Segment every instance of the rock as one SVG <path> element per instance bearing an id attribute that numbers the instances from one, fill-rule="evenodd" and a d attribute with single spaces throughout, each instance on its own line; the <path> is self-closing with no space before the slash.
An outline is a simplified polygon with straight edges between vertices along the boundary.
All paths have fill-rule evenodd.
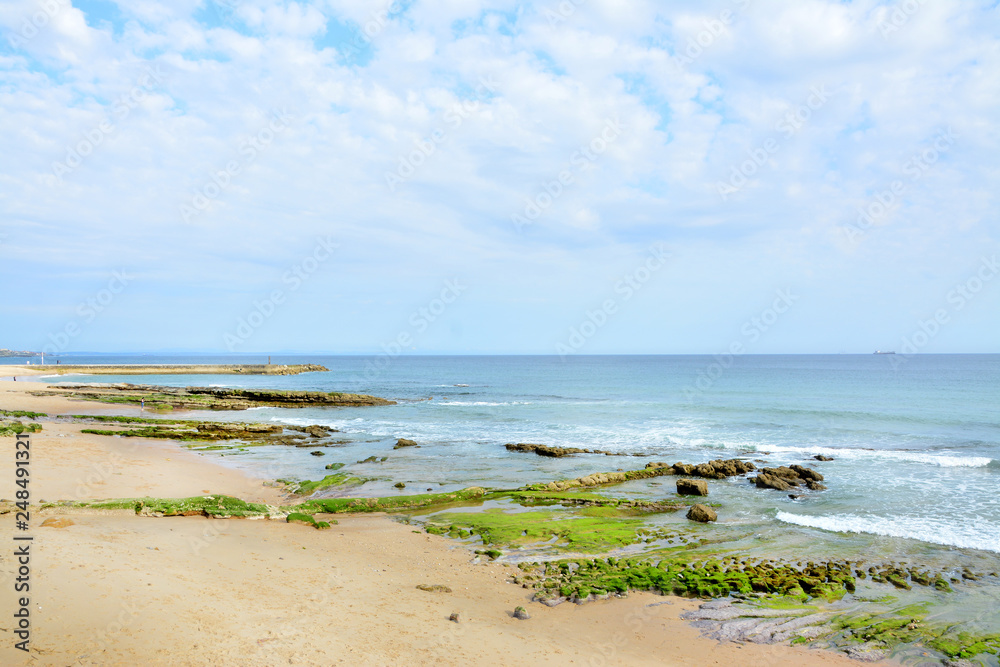
<path id="1" fill-rule="evenodd" d="M 827 462 L 825 461 L 832 461 L 835 459 L 832 457 L 825 456 L 820 454 L 821 455 L 817 455 L 813 456 L 814 460 Z"/>
<path id="2" fill-rule="evenodd" d="M 863 644 L 847 647 L 845 650 L 849 658 L 862 662 L 877 662 L 888 657 L 888 652 L 874 642 L 869 642 Z"/>
<path id="3" fill-rule="evenodd" d="M 803 494 L 789 494 L 788 497 L 793 500 L 798 500 L 803 498 L 806 496 Z"/>
<path id="4" fill-rule="evenodd" d="M 513 614 L 514 618 L 521 620 L 527 620 L 531 617 L 523 606 L 519 606 L 515 608 Z"/>
<path id="5" fill-rule="evenodd" d="M 719 460 L 695 465 L 680 463 L 675 463 L 672 467 L 674 475 L 693 476 L 714 479 L 722 479 L 747 473 L 756 470 L 756 466 L 751 462 L 738 459 Z M 648 464 L 647 468 L 661 467 L 662 464 Z"/>
<path id="6" fill-rule="evenodd" d="M 507 443 L 505 446 L 508 451 L 526 453 L 534 453 L 540 456 L 553 457 L 563 457 L 575 454 L 603 454 L 607 456 L 624 456 L 628 454 L 592 449 L 588 449 L 568 447 L 559 447 L 529 443 Z M 642 454 L 630 454 L 633 456 L 645 456 Z"/>
<path id="7" fill-rule="evenodd" d="M 704 480 L 681 479 L 676 482 L 677 493 L 681 495 L 702 496 L 708 496 L 708 491 L 707 484 Z"/>
<path id="8" fill-rule="evenodd" d="M 405 483 L 401 482 L 399 482 L 395 484 L 394 487 L 398 489 L 403 489 L 406 487 Z"/>
<path id="9" fill-rule="evenodd" d="M 779 477 L 762 472 L 753 479 L 758 488 L 767 488 L 782 491 L 787 491 L 793 488 L 792 485 Z"/>
<path id="10" fill-rule="evenodd" d="M 702 504 L 693 505 L 685 517 L 688 519 L 694 521 L 703 523 L 712 522 L 717 520 L 717 514 L 714 510 L 707 506 Z"/>
<path id="11" fill-rule="evenodd" d="M 64 517 L 51 517 L 44 520 L 40 525 L 43 527 L 64 528 L 70 526 L 75 525 L 71 519 Z"/>
<path id="12" fill-rule="evenodd" d="M 811 490 L 818 491 L 826 490 L 827 488 L 826 486 L 818 482 L 809 479 L 806 483 L 807 488 Z"/>
<path id="13" fill-rule="evenodd" d="M 399 438 L 393 449 L 398 449 L 406 447 L 415 447 L 419 446 L 417 442 L 407 439 L 403 438 Z"/>
<path id="14" fill-rule="evenodd" d="M 451 593 L 452 589 L 445 585 L 441 585 L 437 584 L 433 585 L 422 584 L 416 586 L 417 589 L 428 592 Z"/>
<path id="15" fill-rule="evenodd" d="M 325 452 L 320 451 L 316 450 L 318 451 L 314 451 L 310 452 L 311 455 L 316 456 L 326 456 Z"/>
<path id="16" fill-rule="evenodd" d="M 797 473 L 799 477 L 805 480 L 822 481 L 824 479 L 823 475 L 811 469 L 798 465 L 791 465 L 789 468 Z"/>
<path id="17" fill-rule="evenodd" d="M 449 621 L 456 622 L 454 623 L 458 623 L 460 622 L 459 617 L 459 613 L 455 612 L 457 613 L 452 613 L 449 617 Z"/>

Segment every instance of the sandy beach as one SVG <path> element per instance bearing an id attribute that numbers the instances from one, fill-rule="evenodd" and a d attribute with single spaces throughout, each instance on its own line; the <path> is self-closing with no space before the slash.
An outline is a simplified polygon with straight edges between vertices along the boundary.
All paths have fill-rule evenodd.
<path id="1" fill-rule="evenodd" d="M 583 605 L 563 604 L 553 608 L 529 602 L 530 592 L 507 581 L 512 569 L 498 563 L 479 563 L 468 548 L 446 538 L 423 533 L 383 515 L 338 516 L 339 524 L 326 531 L 270 520 L 215 520 L 202 517 L 147 518 L 128 511 L 102 512 L 54 508 L 32 513 L 31 655 L 12 649 L 11 620 L 14 608 L 12 547 L 2 554 L 4 640 L 0 660 L 4 665 L 201 665 L 458 664 L 689 665 L 854 665 L 840 654 L 782 645 L 722 644 L 704 638 L 678 615 L 699 602 L 644 593 Z M 220 466 L 171 442 L 80 434 L 81 425 L 44 423 L 44 431 L 32 435 L 32 492 L 34 501 L 80 500 L 145 496 L 170 497 L 223 493 L 256 502 L 279 504 L 282 494 L 258 480 Z M 39 384 L 0 382 L 0 408 L 59 414 L 113 412 L 108 407 L 26 394 Z M 0 497 L 13 498 L 13 474 L 0 476 Z M 12 513 L 0 517 L 5 536 L 15 533 Z M 520 604 L 529 609 L 530 620 L 514 619 L 511 612 Z M 451 593 L 419 591 L 421 584 L 447 586 Z M 12 451 L 14 439 L 3 439 Z"/>

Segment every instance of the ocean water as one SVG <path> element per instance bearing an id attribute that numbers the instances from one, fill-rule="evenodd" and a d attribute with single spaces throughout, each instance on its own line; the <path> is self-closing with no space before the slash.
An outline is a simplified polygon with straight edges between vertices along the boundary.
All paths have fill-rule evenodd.
<path id="1" fill-rule="evenodd" d="M 216 457 L 263 477 L 321 478 L 326 462 L 341 461 L 357 474 L 377 479 L 351 492 L 369 496 L 397 493 L 391 483 L 405 480 L 407 491 L 448 490 L 475 484 L 501 488 L 616 469 L 642 468 L 647 461 L 698 462 L 741 455 L 773 466 L 808 462 L 825 475 L 828 491 L 809 493 L 801 501 L 739 480 L 712 484 L 712 500 L 721 503 L 720 524 L 744 525 L 761 533 L 775 530 L 837 549 L 877 549 L 891 556 L 938 547 L 937 557 L 948 558 L 947 550 L 968 550 L 988 559 L 1000 552 L 1000 355 L 814 355 L 714 357 L 707 356 L 441 357 L 273 357 L 273 363 L 321 363 L 331 372 L 288 376 L 62 376 L 60 382 L 83 381 L 277 388 L 368 393 L 398 400 L 396 406 L 365 408 L 258 409 L 236 413 L 212 413 L 207 417 L 295 424 L 323 424 L 339 429 L 337 446 L 325 449 L 326 457 L 311 457 L 307 449 L 268 447 Z M 556 460 L 505 451 L 508 441 L 600 449 L 638 455 L 634 458 L 586 455 Z M 261 363 L 258 357 L 63 357 L 64 363 Z M 674 490 L 660 480 L 629 491 L 654 497 Z M 420 449 L 391 450 L 398 436 L 418 440 Z M 390 456 L 384 464 L 355 464 L 371 455 Z M 813 462 L 816 453 L 834 457 L 834 462 Z"/>

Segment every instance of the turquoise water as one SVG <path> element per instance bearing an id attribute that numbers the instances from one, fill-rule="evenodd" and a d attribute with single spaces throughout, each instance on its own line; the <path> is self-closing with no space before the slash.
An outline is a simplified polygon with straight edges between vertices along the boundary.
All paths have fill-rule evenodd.
<path id="1" fill-rule="evenodd" d="M 606 470 L 640 468 L 649 460 L 697 462 L 740 455 L 777 465 L 803 462 L 818 453 L 833 456 L 834 462 L 810 462 L 825 475 L 828 489 L 795 501 L 778 492 L 757 489 L 741 479 L 712 484 L 713 500 L 723 503 L 720 520 L 770 528 L 778 526 L 823 540 L 848 535 L 883 538 L 898 551 L 899 539 L 997 554 L 1000 546 L 1000 355 L 797 355 L 721 358 L 690 356 L 526 357 L 273 357 L 274 363 L 320 362 L 331 371 L 295 376 L 199 376 L 61 377 L 60 381 L 119 381 L 175 385 L 213 385 L 360 392 L 396 399 L 399 405 L 373 408 L 261 409 L 212 417 L 302 424 L 319 423 L 340 429 L 343 443 L 317 458 L 302 449 L 268 446 L 222 460 L 265 477 L 321 478 L 329 461 L 347 462 L 358 475 L 380 478 L 355 491 L 365 496 L 397 493 L 391 482 L 405 479 L 409 490 L 460 488 L 472 484 L 503 487 Z M 530 442 L 643 454 L 635 458 L 583 456 L 557 460 L 506 452 L 503 443 Z M 260 358 L 66 357 L 64 363 L 107 363 L 262 362 Z M 421 449 L 392 451 L 397 437 L 416 439 Z M 353 464 L 372 455 L 391 457 L 385 464 Z M 643 487 L 653 497 L 670 485 Z"/>

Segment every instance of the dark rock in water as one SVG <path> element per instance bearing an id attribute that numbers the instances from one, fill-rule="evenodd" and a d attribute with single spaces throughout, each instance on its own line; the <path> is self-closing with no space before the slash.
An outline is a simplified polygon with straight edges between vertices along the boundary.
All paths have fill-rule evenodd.
<path id="1" fill-rule="evenodd" d="M 407 439 L 403 438 L 399 438 L 393 449 L 398 449 L 406 447 L 415 447 L 419 446 L 417 442 Z"/>
<path id="2" fill-rule="evenodd" d="M 781 491 L 787 491 L 797 486 L 804 485 L 811 490 L 819 491 L 828 488 L 820 483 L 823 479 L 823 475 L 811 469 L 798 465 L 793 465 L 788 467 L 766 468 L 761 468 L 758 474 L 753 480 L 759 488 L 769 488 Z"/>
<path id="3" fill-rule="evenodd" d="M 318 451 L 314 451 L 310 452 L 311 455 L 316 456 L 325 456 L 325 452 L 320 451 L 316 450 Z"/>
<path id="4" fill-rule="evenodd" d="M 780 477 L 762 472 L 753 479 L 758 488 L 768 488 L 781 491 L 787 491 L 793 488 L 793 486 Z"/>
<path id="5" fill-rule="evenodd" d="M 399 482 L 394 485 L 394 488 L 402 489 L 406 488 L 406 487 L 405 483 L 401 482 Z"/>
<path id="6" fill-rule="evenodd" d="M 799 477 L 805 480 L 823 481 L 823 475 L 811 469 L 798 465 L 793 465 L 788 467 L 797 473 Z"/>
<path id="7" fill-rule="evenodd" d="M 523 606 L 519 606 L 515 608 L 513 614 L 514 618 L 521 620 L 527 620 L 531 618 L 527 611 Z"/>
<path id="8" fill-rule="evenodd" d="M 717 520 L 717 513 L 709 507 L 702 504 L 693 505 L 686 516 L 687 519 L 698 522 L 705 523 L 715 521 Z"/>
<path id="9" fill-rule="evenodd" d="M 509 451 L 528 453 L 532 452 L 540 456 L 553 457 L 564 457 L 572 454 L 585 453 L 590 453 L 589 449 L 554 447 L 540 444 L 522 443 L 509 443 L 504 446 Z"/>
<path id="10" fill-rule="evenodd" d="M 507 443 L 505 446 L 508 451 L 526 453 L 534 453 L 540 456 L 553 457 L 563 457 L 575 454 L 602 454 L 608 456 L 645 456 L 644 454 L 638 453 L 631 454 L 592 449 L 588 449 L 569 447 L 558 447 L 539 444 L 527 443 Z"/>
<path id="11" fill-rule="evenodd" d="M 703 480 L 681 479 L 676 482 L 677 493 L 681 495 L 706 496 L 708 495 L 707 483 Z"/>
<path id="12" fill-rule="evenodd" d="M 803 494 L 789 494 L 788 497 L 793 500 L 798 500 L 803 498 L 806 496 Z"/>
<path id="13" fill-rule="evenodd" d="M 816 455 L 812 458 L 818 461 L 832 461 L 835 459 L 832 457 L 830 457 L 822 455 Z"/>
<path id="14" fill-rule="evenodd" d="M 672 466 L 659 462 L 652 462 L 646 465 L 646 469 L 656 469 L 670 467 L 672 474 L 680 476 L 691 476 L 712 479 L 722 479 L 739 475 L 756 470 L 756 466 L 751 462 L 738 459 L 720 460 L 722 459 L 694 465 L 678 462 Z"/>

